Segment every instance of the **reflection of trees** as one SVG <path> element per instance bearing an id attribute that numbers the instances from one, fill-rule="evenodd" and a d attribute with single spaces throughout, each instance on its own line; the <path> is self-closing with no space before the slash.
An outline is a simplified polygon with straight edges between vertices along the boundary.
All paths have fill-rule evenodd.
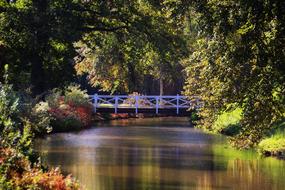
<path id="1" fill-rule="evenodd" d="M 281 176 L 278 176 L 277 179 L 272 176 L 272 172 L 276 171 L 277 170 L 285 170 L 281 168 L 270 167 L 265 169 L 264 167 L 267 165 L 267 162 L 263 160 L 256 159 L 252 160 L 247 160 L 236 159 L 232 160 L 229 160 L 228 163 L 227 175 L 231 177 L 228 179 L 233 179 L 233 184 L 235 184 L 237 180 L 239 183 L 239 188 L 242 189 L 284 189 L 284 184 L 279 181 Z M 282 179 L 284 179 L 284 172 L 283 175 Z"/>
<path id="2" fill-rule="evenodd" d="M 283 180 L 285 176 L 285 163 L 281 161 L 274 159 L 266 159 L 258 158 L 258 155 L 256 153 L 249 151 L 240 151 L 228 148 L 229 149 L 219 148 L 214 148 L 215 156 L 215 162 L 224 163 L 226 170 L 225 172 L 219 173 L 216 174 L 216 178 L 223 179 L 219 181 L 216 185 L 221 186 L 219 185 L 226 184 L 234 189 L 280 189 L 284 189 L 284 182 Z"/>
<path id="3" fill-rule="evenodd" d="M 281 185 L 285 183 L 277 180 L 285 177 L 284 169 L 285 163 L 281 164 L 275 164 L 280 162 L 257 160 L 255 156 L 248 156 L 236 155 L 237 153 L 223 148 L 215 149 L 210 145 L 214 142 L 207 135 L 185 130 L 168 129 L 158 132 L 158 129 L 154 129 L 148 128 L 141 131 L 129 131 L 129 129 L 121 128 L 126 131 L 117 130 L 118 128 L 114 128 L 113 132 L 108 131 L 108 135 L 104 133 L 90 140 L 85 135 L 75 138 L 68 136 L 64 138 L 57 136 L 50 141 L 48 140 L 40 145 L 42 150 L 48 151 L 47 158 L 48 163 L 54 166 L 62 164 L 62 169 L 66 172 L 74 174 L 88 189 L 113 190 L 132 190 L 149 189 L 153 190 L 160 189 L 199 189 L 207 190 L 223 188 L 238 189 L 282 189 Z"/>
<path id="4" fill-rule="evenodd" d="M 104 148 L 97 150 L 96 154 L 100 156 L 90 160 L 86 160 L 82 150 L 78 150 L 77 158 L 74 164 L 64 167 L 64 170 L 68 171 L 76 175 L 78 179 L 92 189 L 155 189 L 175 189 L 180 187 L 187 189 L 186 187 L 199 185 L 203 187 L 207 186 L 211 187 L 211 177 L 207 177 L 208 173 L 205 166 L 203 171 L 195 170 L 190 171 L 192 166 L 198 169 L 198 166 L 194 164 L 202 165 L 203 161 L 199 160 L 199 157 L 195 156 L 189 157 L 190 153 L 186 153 L 180 150 L 166 150 L 165 148 L 157 147 L 152 149 L 133 146 L 126 148 Z M 173 151 L 177 151 L 180 155 L 174 158 L 168 155 Z M 203 183 L 198 184 L 200 176 L 203 176 L 204 182 L 210 183 L 210 185 Z M 207 160 L 206 165 L 210 165 Z"/>

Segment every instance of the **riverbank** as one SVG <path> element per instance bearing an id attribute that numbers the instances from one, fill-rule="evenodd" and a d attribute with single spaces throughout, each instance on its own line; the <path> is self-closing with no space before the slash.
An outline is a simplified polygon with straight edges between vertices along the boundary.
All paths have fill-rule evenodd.
<path id="1" fill-rule="evenodd" d="M 93 116 L 93 123 L 96 122 L 94 123 L 101 121 L 116 120 L 121 119 L 138 118 L 146 118 L 163 117 L 189 117 L 189 119 L 191 115 L 190 111 L 189 114 L 180 115 L 166 114 L 160 114 L 142 113 L 137 113 L 139 114 L 131 113 L 120 113 L 116 114 L 112 113 L 94 113 Z"/>
<path id="2" fill-rule="evenodd" d="M 285 159 L 285 121 L 281 121 L 275 125 L 271 131 L 269 131 L 267 135 L 256 145 L 255 149 L 260 155 L 268 157 L 268 156 L 275 157 L 279 159 Z M 228 137 L 234 137 L 239 134 L 239 133 L 241 129 L 239 122 L 241 120 L 242 110 L 238 108 L 238 109 L 228 112 L 221 114 L 213 125 L 213 132 L 215 133 L 224 135 Z"/>
<path id="3" fill-rule="evenodd" d="M 79 131 L 84 130 L 91 128 L 95 126 L 100 122 L 106 122 L 114 120 L 123 120 L 139 118 L 139 119 L 148 118 L 159 118 L 178 117 L 188 117 L 189 119 L 189 124 L 192 128 L 194 126 L 192 122 L 191 121 L 191 114 L 189 111 L 189 115 L 180 115 L 180 116 L 168 114 L 161 114 L 141 113 L 137 113 L 139 114 L 131 113 L 117 113 L 119 114 L 111 113 L 93 113 L 92 116 L 92 122 L 88 125 L 81 128 L 79 128 L 71 126 L 68 128 L 64 128 L 61 130 L 59 130 L 56 128 L 50 132 L 50 134 L 65 132 Z M 49 133 L 41 133 L 36 135 L 38 136 L 36 137 L 43 137 L 49 134 Z"/>
<path id="4" fill-rule="evenodd" d="M 261 141 L 258 145 L 257 149 L 260 154 L 267 156 L 272 156 L 280 158 L 285 160 L 285 131 L 283 130 L 278 130 L 273 133 L 273 134 Z"/>

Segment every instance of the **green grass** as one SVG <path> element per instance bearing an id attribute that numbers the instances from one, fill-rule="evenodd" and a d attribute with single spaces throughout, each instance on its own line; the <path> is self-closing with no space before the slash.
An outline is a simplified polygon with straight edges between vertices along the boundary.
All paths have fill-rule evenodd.
<path id="1" fill-rule="evenodd" d="M 285 118 L 283 121 L 277 122 L 273 128 L 267 135 L 267 137 L 260 142 L 257 147 L 257 150 L 260 154 L 268 156 L 275 156 L 285 158 Z M 242 108 L 238 108 L 234 110 L 229 112 L 225 112 L 220 115 L 217 119 L 213 125 L 213 129 L 212 127 L 214 133 L 220 133 L 229 136 L 234 136 L 238 134 L 240 130 L 240 126 L 239 123 L 242 118 Z"/>
<path id="2" fill-rule="evenodd" d="M 281 138 L 277 139 L 278 138 L 270 137 L 272 138 L 268 138 L 261 141 L 258 146 L 258 152 L 261 154 L 268 156 L 285 156 L 285 138 Z"/>
<path id="3" fill-rule="evenodd" d="M 220 115 L 213 125 L 213 128 L 214 132 L 219 133 L 221 133 L 228 136 L 233 136 L 239 133 L 239 128 L 240 130 L 239 123 L 240 119 L 241 121 L 242 113 L 242 109 L 240 108 L 238 108 L 234 110 L 229 112 L 225 112 Z"/>
<path id="4" fill-rule="evenodd" d="M 258 152 L 261 154 L 268 156 L 272 156 L 285 157 L 285 121 L 281 122 L 280 122 L 274 131 L 272 131 L 271 135 L 260 142 L 257 148 Z"/>

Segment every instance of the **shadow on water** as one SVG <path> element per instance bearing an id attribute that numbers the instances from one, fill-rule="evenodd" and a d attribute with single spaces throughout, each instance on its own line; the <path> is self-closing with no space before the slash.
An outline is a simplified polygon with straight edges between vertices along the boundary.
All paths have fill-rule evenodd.
<path id="1" fill-rule="evenodd" d="M 141 119 L 121 120 L 98 124 L 98 127 L 75 133 L 66 133 L 56 134 L 49 136 L 44 139 L 38 139 L 36 143 L 36 149 L 40 151 L 44 156 L 44 162 L 51 166 L 60 166 L 65 173 L 71 173 L 85 185 L 87 189 L 94 190 L 127 190 L 186 189 L 201 189 L 205 190 L 220 189 L 284 189 L 285 185 L 285 162 L 270 158 L 264 159 L 258 157 L 256 153 L 249 151 L 238 151 L 225 146 L 225 140 L 223 137 L 205 134 L 196 129 L 190 128 L 186 118 L 152 118 L 150 119 Z"/>

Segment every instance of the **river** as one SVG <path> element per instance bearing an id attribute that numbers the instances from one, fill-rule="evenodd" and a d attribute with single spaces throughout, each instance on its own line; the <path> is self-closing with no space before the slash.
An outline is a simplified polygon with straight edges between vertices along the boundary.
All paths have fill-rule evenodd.
<path id="1" fill-rule="evenodd" d="M 121 120 L 98 123 L 96 127 L 79 132 L 54 134 L 42 139 L 37 139 L 35 145 L 37 150 L 42 154 L 43 162 L 51 167 L 59 166 L 64 173 L 73 175 L 89 190 L 187 190 L 191 189 L 212 190 L 228 189 L 245 190 L 249 189 L 256 190 L 280 190 L 285 189 L 285 162 L 274 158 L 261 158 L 253 151 L 239 151 L 229 147 L 224 137 L 204 133 L 197 129 L 191 128 L 186 118 L 176 118 L 154 118 Z"/>

